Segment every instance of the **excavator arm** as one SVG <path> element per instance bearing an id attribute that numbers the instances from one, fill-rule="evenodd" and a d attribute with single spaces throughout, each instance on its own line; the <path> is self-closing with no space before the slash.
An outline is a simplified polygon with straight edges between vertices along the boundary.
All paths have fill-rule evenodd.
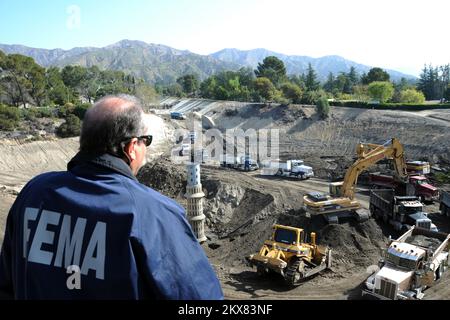
<path id="1" fill-rule="evenodd" d="M 396 172 L 398 178 L 405 180 L 407 176 L 406 164 L 404 156 L 404 150 L 402 144 L 395 138 L 393 138 L 382 145 L 370 144 L 358 144 L 357 149 L 358 159 L 349 167 L 346 173 L 342 187 L 341 196 L 347 197 L 353 200 L 355 192 L 355 187 L 359 174 L 369 167 L 386 158 L 393 159 Z"/>

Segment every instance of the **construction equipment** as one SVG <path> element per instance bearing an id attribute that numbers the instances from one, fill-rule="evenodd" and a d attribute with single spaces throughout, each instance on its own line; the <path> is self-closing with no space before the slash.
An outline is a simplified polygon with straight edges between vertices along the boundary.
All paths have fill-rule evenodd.
<path id="1" fill-rule="evenodd" d="M 407 170 L 408 174 L 413 175 L 425 175 L 430 173 L 431 169 L 429 162 L 421 161 L 408 161 L 410 162 L 406 162 Z"/>
<path id="2" fill-rule="evenodd" d="M 450 234 L 436 232 L 417 227 L 413 227 L 396 240 L 391 242 L 384 254 L 384 258 L 380 260 L 379 265 L 380 270 L 371 275 L 365 283 L 366 289 L 363 289 L 362 296 L 366 295 L 380 299 L 402 300 L 419 299 L 423 298 L 425 289 L 432 286 L 435 282 L 440 279 L 447 268 L 449 264 L 449 246 Z"/>
<path id="3" fill-rule="evenodd" d="M 316 244 L 316 234 L 311 232 L 311 242 L 307 243 L 305 237 L 305 233 L 303 229 L 288 226 L 278 225 L 274 225 L 271 239 L 265 241 L 259 253 L 250 255 L 247 259 L 249 266 L 256 266 L 258 274 L 262 275 L 267 273 L 271 270 L 282 275 L 289 285 L 294 285 L 298 283 L 303 279 L 307 278 L 327 268 L 331 268 L 331 249 L 324 246 L 320 246 Z"/>
<path id="4" fill-rule="evenodd" d="M 450 217 L 450 193 L 443 191 L 441 197 L 440 209 L 442 214 L 448 216 L 446 217 Z"/>
<path id="5" fill-rule="evenodd" d="M 401 195 L 411 196 L 415 196 L 419 197 L 421 201 L 431 201 L 439 199 L 439 190 L 431 184 L 425 176 L 421 175 L 409 175 L 406 181 L 397 180 L 395 176 L 390 176 L 384 175 L 377 173 L 369 174 L 369 183 L 372 189 L 377 188 L 392 188 L 396 190 L 396 194 Z"/>
<path id="6" fill-rule="evenodd" d="M 266 164 L 263 170 L 262 175 L 267 175 L 287 177 L 292 177 L 304 180 L 308 179 L 314 176 L 313 168 L 309 166 L 304 165 L 304 160 L 289 160 L 287 161 L 272 161 Z"/>
<path id="7" fill-rule="evenodd" d="M 259 169 L 259 166 L 257 162 L 249 156 L 244 156 L 238 157 L 226 154 L 227 155 L 220 155 L 220 162 L 222 167 L 226 167 L 235 169 L 243 171 L 254 171 Z"/>
<path id="8" fill-rule="evenodd" d="M 394 189 L 376 189 L 370 191 L 370 212 L 375 219 L 379 219 L 392 225 L 396 230 L 401 231 L 408 230 L 411 226 L 415 226 L 435 231 L 438 231 L 437 228 L 428 217 L 427 213 L 423 212 L 423 204 L 420 202 L 418 197 L 412 196 L 396 196 Z"/>
<path id="9" fill-rule="evenodd" d="M 356 217 L 358 221 L 363 221 L 369 219 L 370 215 L 369 211 L 362 209 L 360 204 L 355 198 L 355 189 L 359 174 L 369 167 L 386 158 L 393 159 L 397 175 L 399 180 L 407 180 L 407 173 L 403 147 L 397 139 L 393 138 L 382 145 L 370 144 L 358 144 L 357 149 L 358 158 L 348 169 L 345 174 L 344 181 L 331 183 L 329 185 L 329 195 L 324 194 L 317 192 L 310 192 L 304 196 L 304 204 L 306 211 L 312 214 L 323 214 L 329 223 L 339 223 L 339 218 L 351 216 Z"/>

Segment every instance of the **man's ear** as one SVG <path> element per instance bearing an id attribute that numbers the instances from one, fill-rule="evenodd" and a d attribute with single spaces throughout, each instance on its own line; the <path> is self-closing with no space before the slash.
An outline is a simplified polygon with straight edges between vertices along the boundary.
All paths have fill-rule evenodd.
<path id="1" fill-rule="evenodd" d="M 136 155 L 135 148 L 137 141 L 136 137 L 135 139 L 134 137 L 129 143 L 125 145 L 124 150 L 128 158 L 132 161 L 136 159 Z"/>

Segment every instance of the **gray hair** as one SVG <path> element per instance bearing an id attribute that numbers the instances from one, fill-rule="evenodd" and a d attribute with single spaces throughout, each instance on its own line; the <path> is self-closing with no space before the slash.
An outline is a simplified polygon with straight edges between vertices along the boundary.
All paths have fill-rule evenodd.
<path id="1" fill-rule="evenodd" d="M 122 148 L 121 144 L 128 139 L 144 135 L 146 128 L 143 119 L 143 111 L 141 103 L 137 98 L 129 95 L 121 94 L 122 95 L 107 96 L 96 102 L 93 107 L 89 108 L 85 115 L 81 131 L 80 142 L 80 151 L 92 154 L 102 154 L 107 153 L 122 157 Z"/>

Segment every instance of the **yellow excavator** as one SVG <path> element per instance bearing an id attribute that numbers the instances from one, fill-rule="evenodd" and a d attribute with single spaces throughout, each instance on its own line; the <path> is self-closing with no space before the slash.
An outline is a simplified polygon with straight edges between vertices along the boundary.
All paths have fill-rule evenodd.
<path id="1" fill-rule="evenodd" d="M 371 166 L 384 159 L 389 159 L 393 160 L 396 174 L 396 178 L 402 181 L 407 181 L 408 176 L 406 163 L 404 155 L 404 149 L 400 142 L 395 138 L 393 138 L 382 145 L 366 143 L 361 143 L 357 145 L 357 151 L 358 158 L 347 170 L 343 181 L 329 184 L 329 195 L 316 192 L 307 193 L 303 198 L 306 211 L 314 215 L 323 214 L 329 223 L 339 223 L 339 218 L 348 217 L 354 217 L 359 221 L 365 221 L 371 216 L 368 210 L 361 208 L 361 204 L 355 199 L 355 190 L 359 174 Z"/>

